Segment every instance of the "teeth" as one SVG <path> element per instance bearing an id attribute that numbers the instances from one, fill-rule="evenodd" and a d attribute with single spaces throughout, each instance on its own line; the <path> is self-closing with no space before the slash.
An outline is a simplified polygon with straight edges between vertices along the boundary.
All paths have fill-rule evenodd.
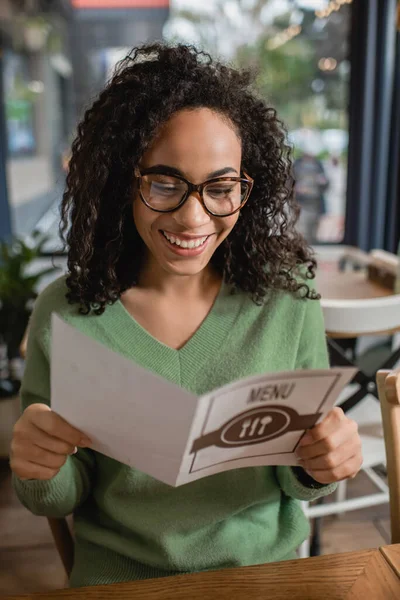
<path id="1" fill-rule="evenodd" d="M 186 241 L 188 240 L 180 240 L 180 239 L 168 234 L 163 231 L 163 234 L 170 243 L 175 244 L 183 248 L 187 249 L 191 249 L 196 248 L 204 244 L 208 237 L 208 236 L 194 240 Z"/>

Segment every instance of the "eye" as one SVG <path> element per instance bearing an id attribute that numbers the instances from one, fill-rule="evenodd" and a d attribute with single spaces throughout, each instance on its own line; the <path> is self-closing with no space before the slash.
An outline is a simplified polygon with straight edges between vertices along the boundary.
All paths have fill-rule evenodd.
<path id="1" fill-rule="evenodd" d="M 223 185 L 225 186 L 220 186 L 207 188 L 207 193 L 215 197 L 218 197 L 231 194 L 234 190 L 234 186 L 230 185 Z"/>
<path id="2" fill-rule="evenodd" d="M 149 186 L 152 195 L 165 196 L 172 196 L 178 194 L 184 193 L 185 189 L 185 184 L 178 179 L 161 174 L 153 174 L 145 177 L 145 183 Z"/>
<path id="3" fill-rule="evenodd" d="M 153 182 L 152 185 L 152 189 L 156 191 L 174 191 L 178 189 L 178 186 L 174 184 L 170 183 Z"/>

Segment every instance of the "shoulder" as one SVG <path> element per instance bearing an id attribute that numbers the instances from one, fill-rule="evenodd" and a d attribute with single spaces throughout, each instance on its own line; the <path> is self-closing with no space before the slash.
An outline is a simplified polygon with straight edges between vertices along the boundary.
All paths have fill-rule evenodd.
<path id="1" fill-rule="evenodd" d="M 258 348 L 260 353 L 265 353 L 265 363 L 269 370 L 270 364 L 279 364 L 278 370 L 288 370 L 298 368 L 326 368 L 328 363 L 326 351 L 326 342 L 324 321 L 320 301 L 309 297 L 304 297 L 304 292 L 296 293 L 283 290 L 269 290 L 260 304 L 256 304 L 249 295 L 241 293 L 245 296 L 240 313 L 235 325 L 235 334 L 240 341 L 240 347 L 247 350 Z M 314 288 L 313 281 L 306 280 L 310 285 L 310 290 Z"/>
<path id="2" fill-rule="evenodd" d="M 65 275 L 58 278 L 51 283 L 43 290 L 35 301 L 33 311 L 29 323 L 29 334 L 28 339 L 35 338 L 41 347 L 47 346 L 50 337 L 51 323 L 51 315 L 55 312 L 68 321 L 74 315 L 79 315 L 79 307 L 68 303 L 66 296 L 68 289 L 66 283 L 66 277 Z"/>
<path id="3" fill-rule="evenodd" d="M 73 312 L 77 313 L 78 309 L 77 305 L 69 305 L 66 295 L 68 291 L 66 283 L 66 277 L 65 275 L 58 278 L 48 285 L 39 295 L 35 302 L 31 321 L 42 325 L 51 319 L 51 313 L 56 312 L 62 315 Z"/>
<path id="4" fill-rule="evenodd" d="M 68 289 L 66 281 L 68 276 L 64 275 L 54 281 L 42 291 L 36 300 L 29 324 L 28 337 L 28 350 L 30 340 L 33 345 L 39 346 L 46 356 L 50 356 L 51 342 L 51 326 L 53 312 L 67 323 L 87 335 L 107 345 L 110 337 L 115 327 L 116 320 L 120 319 L 116 305 L 108 305 L 103 313 L 99 315 L 92 311 L 88 314 L 80 312 L 80 305 L 76 303 L 69 303 L 67 297 Z"/>
<path id="5" fill-rule="evenodd" d="M 242 299 L 242 309 L 239 315 L 243 321 L 251 321 L 256 320 L 260 323 L 269 324 L 279 322 L 283 329 L 289 329 L 293 328 L 297 330 L 304 327 L 321 326 L 322 318 L 322 312 L 320 300 L 309 296 L 318 293 L 315 284 L 315 280 L 311 280 L 300 277 L 296 277 L 298 282 L 307 286 L 310 291 L 307 294 L 307 288 L 301 289 L 297 292 L 292 292 L 288 290 L 278 290 L 272 289 L 268 290 L 260 303 L 256 303 L 249 294 L 241 291 L 234 292 Z"/>

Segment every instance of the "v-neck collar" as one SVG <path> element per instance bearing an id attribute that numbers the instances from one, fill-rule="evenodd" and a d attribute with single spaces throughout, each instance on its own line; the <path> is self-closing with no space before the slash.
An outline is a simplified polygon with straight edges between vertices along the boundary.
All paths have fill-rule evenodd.
<path id="1" fill-rule="evenodd" d="M 230 331 L 240 309 L 243 299 L 231 294 L 231 288 L 223 282 L 219 292 L 208 314 L 199 327 L 186 343 L 179 349 L 174 349 L 159 341 L 140 325 L 119 300 L 113 305 L 107 308 L 103 316 L 103 324 L 108 337 L 116 349 L 142 366 L 180 384 L 182 383 L 181 371 L 185 380 L 189 381 L 208 358 L 215 358 L 225 338 Z"/>

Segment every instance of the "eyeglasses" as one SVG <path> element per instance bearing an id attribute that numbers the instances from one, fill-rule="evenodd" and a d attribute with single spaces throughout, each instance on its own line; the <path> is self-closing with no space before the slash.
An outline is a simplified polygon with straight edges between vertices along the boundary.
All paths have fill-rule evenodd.
<path id="1" fill-rule="evenodd" d="M 136 168 L 134 173 L 138 181 L 138 187 L 141 199 L 147 207 L 154 211 L 162 213 L 172 212 L 180 208 L 193 192 L 197 192 L 204 208 L 210 215 L 218 217 L 225 217 L 233 215 L 241 209 L 247 201 L 250 195 L 254 182 L 245 172 L 243 177 L 221 177 L 210 179 L 198 185 L 192 183 L 180 176 L 169 174 L 160 170 L 151 173 L 150 169 L 143 172 Z"/>

